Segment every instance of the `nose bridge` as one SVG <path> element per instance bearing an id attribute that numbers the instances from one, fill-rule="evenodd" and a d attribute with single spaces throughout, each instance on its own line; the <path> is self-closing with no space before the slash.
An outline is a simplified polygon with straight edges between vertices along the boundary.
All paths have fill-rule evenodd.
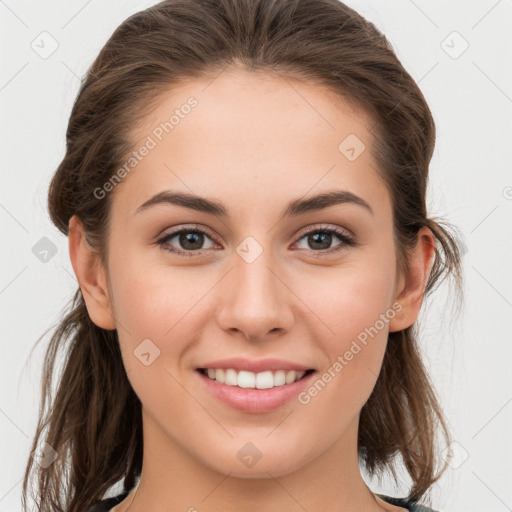
<path id="1" fill-rule="evenodd" d="M 283 286 L 271 270 L 275 266 L 275 257 L 268 245 L 264 247 L 254 237 L 246 237 L 235 250 L 237 254 L 234 258 L 235 267 L 233 276 L 236 282 L 236 303 L 245 306 L 246 313 L 250 315 L 267 311 L 275 311 L 278 301 L 276 295 L 281 295 L 279 288 Z"/>
<path id="2" fill-rule="evenodd" d="M 233 254 L 233 268 L 220 297 L 220 306 L 218 312 L 218 319 L 221 326 L 225 329 L 236 329 L 244 332 L 248 337 L 255 338 L 263 336 L 272 329 L 284 327 L 291 318 L 288 302 L 289 298 L 289 291 L 278 276 L 276 259 L 269 247 L 265 246 L 253 237 L 248 236 L 236 247 L 236 254 Z"/>

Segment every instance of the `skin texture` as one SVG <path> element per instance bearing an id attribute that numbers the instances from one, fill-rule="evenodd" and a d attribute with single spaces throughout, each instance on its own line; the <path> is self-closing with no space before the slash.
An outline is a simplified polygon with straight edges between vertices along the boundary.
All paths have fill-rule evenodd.
<path id="1" fill-rule="evenodd" d="M 247 71 L 226 70 L 213 80 L 197 80 L 169 90 L 142 124 L 133 128 L 134 149 L 140 147 L 149 134 L 192 95 L 199 102 L 114 189 L 106 270 L 84 240 L 82 227 L 76 215 L 70 221 L 69 246 L 71 260 L 92 320 L 103 329 L 117 329 L 127 375 L 143 405 L 144 457 L 141 481 L 135 492 L 113 509 L 117 512 L 167 511 L 172 510 L 272 512 L 304 511 L 406 510 L 386 503 L 373 495 L 361 476 L 357 454 L 359 413 L 375 385 L 385 351 L 388 333 L 409 327 L 418 316 L 433 255 L 434 237 L 428 228 L 421 229 L 408 275 L 397 275 L 391 199 L 369 150 L 372 120 L 320 86 Z M 235 410 L 208 393 L 194 368 L 214 359 L 237 356 L 257 359 L 275 357 L 307 365 L 322 373 L 350 348 L 351 342 L 398 301 L 402 308 L 307 405 L 295 399 L 271 412 L 258 414 Z M 355 204 L 340 204 L 294 218 L 280 219 L 287 202 L 334 189 L 348 190 L 369 202 L 374 214 Z M 230 213 L 224 218 L 170 204 L 158 204 L 136 214 L 137 208 L 156 193 L 170 189 L 220 200 Z M 176 228 L 196 226 L 208 232 L 195 256 L 169 253 L 155 242 Z M 340 229 L 354 236 L 358 244 L 333 253 L 343 242 L 335 235 L 323 245 L 312 245 L 303 231 L 308 227 Z M 337 147 L 349 134 L 355 134 L 368 148 L 351 162 Z M 159 356 L 147 367 L 133 353 L 142 341 L 148 338 L 161 350 Z M 250 235 L 263 249 L 259 257 L 249 264 L 235 249 Z M 247 468 L 236 454 L 249 441 L 263 454 L 257 463 Z M 177 236 L 165 245 L 186 251 Z"/>

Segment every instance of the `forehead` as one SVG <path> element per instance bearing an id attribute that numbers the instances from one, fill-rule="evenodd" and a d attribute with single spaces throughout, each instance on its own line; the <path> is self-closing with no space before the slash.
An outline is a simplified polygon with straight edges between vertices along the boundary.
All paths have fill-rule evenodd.
<path id="1" fill-rule="evenodd" d="M 324 87 L 308 82 L 272 76 L 259 72 L 225 70 L 212 77 L 187 82 L 174 87 L 158 97 L 155 109 L 132 129 L 132 143 L 136 152 L 144 146 L 149 147 L 116 189 L 114 196 L 122 195 L 124 205 L 133 205 L 132 210 L 164 188 L 178 189 L 196 194 L 237 199 L 242 193 L 246 199 L 268 203 L 274 198 L 286 200 L 334 187 L 345 188 L 369 201 L 383 191 L 370 150 L 372 121 L 364 112 Z"/>

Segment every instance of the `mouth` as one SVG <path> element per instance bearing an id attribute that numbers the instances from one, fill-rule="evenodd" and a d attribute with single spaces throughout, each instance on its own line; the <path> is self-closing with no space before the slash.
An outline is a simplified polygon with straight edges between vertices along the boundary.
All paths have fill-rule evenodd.
<path id="1" fill-rule="evenodd" d="M 311 369 L 298 371 L 290 370 L 265 371 L 257 374 L 242 370 L 238 371 L 234 369 L 214 369 L 198 368 L 195 372 L 198 376 L 206 393 L 231 408 L 247 413 L 269 413 L 294 400 L 311 383 L 318 371 Z"/>
<path id="2" fill-rule="evenodd" d="M 271 389 L 277 387 L 289 385 L 306 378 L 317 370 L 311 369 L 301 371 L 289 370 L 265 371 L 257 373 L 243 370 L 231 369 L 216 369 L 198 368 L 197 371 L 206 377 L 219 383 L 229 386 L 248 389 Z"/>

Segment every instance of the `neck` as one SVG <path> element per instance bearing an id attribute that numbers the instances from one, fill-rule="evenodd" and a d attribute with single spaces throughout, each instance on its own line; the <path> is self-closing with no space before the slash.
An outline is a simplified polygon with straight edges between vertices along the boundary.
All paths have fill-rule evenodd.
<path id="1" fill-rule="evenodd" d="M 115 507 L 111 512 L 131 512 L 180 510 L 190 512 L 238 512 L 242 510 L 249 512 L 281 512 L 285 510 L 292 512 L 348 511 L 363 510 L 370 512 L 381 512 L 385 510 L 405 510 L 386 503 L 373 495 L 361 476 L 357 451 L 357 438 L 358 416 L 346 429 L 342 437 L 338 439 L 319 456 L 291 470 L 273 471 L 261 464 L 263 457 L 252 468 L 254 476 L 238 475 L 235 468 L 225 473 L 218 471 L 196 457 L 175 442 L 150 418 L 143 413 L 144 429 L 144 447 L 143 466 L 139 484 L 122 503 Z M 240 440 L 239 446 L 244 446 L 245 442 Z"/>

